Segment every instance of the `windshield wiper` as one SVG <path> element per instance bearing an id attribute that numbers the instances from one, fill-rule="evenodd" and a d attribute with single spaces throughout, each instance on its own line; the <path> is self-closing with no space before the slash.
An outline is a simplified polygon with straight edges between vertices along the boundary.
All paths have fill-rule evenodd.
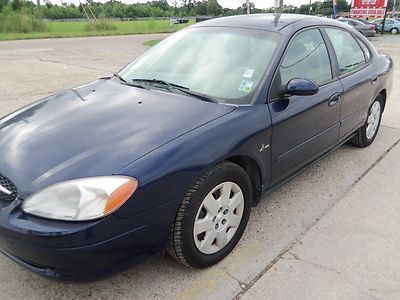
<path id="1" fill-rule="evenodd" d="M 122 82 L 126 84 L 127 83 L 125 79 L 123 77 L 116 73 L 112 74 L 116 77 Z"/>
<path id="2" fill-rule="evenodd" d="M 206 94 L 204 94 L 197 92 L 191 90 L 187 88 L 182 89 L 180 88 L 176 88 L 182 92 L 192 96 L 196 97 L 205 101 L 215 103 L 219 103 L 218 100 L 211 96 Z"/>
<path id="3" fill-rule="evenodd" d="M 112 74 L 119 79 L 122 83 L 126 85 L 135 87 L 145 89 L 147 88 L 142 84 L 140 84 L 128 83 L 123 77 L 116 73 Z"/>
<path id="4" fill-rule="evenodd" d="M 167 82 L 167 81 L 156 79 L 131 79 L 132 82 L 141 82 L 147 84 L 160 84 L 166 86 L 168 91 L 173 92 L 173 90 L 177 90 L 183 93 L 187 94 L 205 101 L 215 103 L 219 103 L 218 100 L 211 96 L 206 94 L 204 94 L 197 92 L 191 90 L 187 87 L 172 83 Z"/>
<path id="5" fill-rule="evenodd" d="M 175 84 L 167 82 L 163 80 L 157 79 L 131 79 L 131 81 L 136 81 L 146 83 L 152 83 L 159 84 L 167 86 L 171 88 L 180 88 L 187 89 L 189 88 Z"/>

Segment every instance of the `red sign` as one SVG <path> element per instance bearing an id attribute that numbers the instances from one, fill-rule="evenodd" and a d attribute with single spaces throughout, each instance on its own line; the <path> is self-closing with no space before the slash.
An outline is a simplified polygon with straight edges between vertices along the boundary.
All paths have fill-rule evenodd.
<path id="1" fill-rule="evenodd" d="M 387 3 L 388 0 L 353 0 L 352 3 L 352 8 L 350 12 L 351 17 L 357 17 L 355 18 L 366 17 L 374 17 L 378 18 L 384 16 Z"/>
<path id="2" fill-rule="evenodd" d="M 385 8 L 387 4 L 387 0 L 353 0 L 352 3 L 352 8 Z"/>

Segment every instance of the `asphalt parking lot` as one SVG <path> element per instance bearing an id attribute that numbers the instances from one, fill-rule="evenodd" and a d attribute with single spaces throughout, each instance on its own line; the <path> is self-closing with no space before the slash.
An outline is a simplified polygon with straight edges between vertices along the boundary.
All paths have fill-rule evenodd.
<path id="1" fill-rule="evenodd" d="M 152 259 L 115 276 L 97 282 L 73 284 L 54 281 L 39 276 L 20 267 L 4 256 L 0 256 L 0 299 L 201 299 L 356 299 L 400 299 L 400 293 L 400 147 L 400 69 L 396 67 L 393 91 L 388 101 L 381 129 L 374 144 L 366 149 L 358 149 L 345 145 L 276 191 L 254 209 L 247 229 L 241 241 L 231 255 L 214 267 L 202 271 L 189 269 L 177 263 L 167 256 L 161 259 Z M 0 117 L 49 94 L 111 74 L 148 48 L 142 45 L 145 40 L 158 38 L 166 35 L 128 36 L 43 40 L 0 42 Z M 396 65 L 400 64 L 400 37 L 387 35 L 371 38 L 376 47 L 392 56 Z"/>

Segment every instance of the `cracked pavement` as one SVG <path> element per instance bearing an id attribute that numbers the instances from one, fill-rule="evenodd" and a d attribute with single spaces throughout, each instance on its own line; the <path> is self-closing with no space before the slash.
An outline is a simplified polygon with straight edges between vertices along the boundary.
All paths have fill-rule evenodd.
<path id="1" fill-rule="evenodd" d="M 110 278 L 92 283 L 64 283 L 46 279 L 20 267 L 4 256 L 0 256 L 0 299 L 73 299 L 101 299 L 105 298 L 124 299 L 296 299 L 400 299 L 400 276 L 398 270 L 400 266 L 400 183 L 400 87 L 396 85 L 400 78 L 398 67 L 395 71 L 394 88 L 387 104 L 380 131 L 374 144 L 366 149 L 359 149 L 344 145 L 271 194 L 253 210 L 247 229 L 241 241 L 231 254 L 217 265 L 205 270 L 192 270 L 180 265 L 167 256 L 160 259 L 152 259 Z M 142 45 L 145 40 L 159 38 L 167 35 L 140 35 L 136 36 L 101 37 L 0 42 L 0 117 L 47 95 L 112 74 L 148 48 Z M 395 36 L 381 36 L 371 39 L 377 47 L 391 55 L 397 65 L 400 61 L 400 38 Z"/>

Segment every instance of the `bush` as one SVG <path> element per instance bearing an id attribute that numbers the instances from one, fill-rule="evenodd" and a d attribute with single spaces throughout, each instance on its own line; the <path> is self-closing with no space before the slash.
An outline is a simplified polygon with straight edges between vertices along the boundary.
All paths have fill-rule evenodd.
<path id="1" fill-rule="evenodd" d="M 13 10 L 19 10 L 23 7 L 24 3 L 20 0 L 14 0 L 11 2 L 11 6 Z"/>
<path id="2" fill-rule="evenodd" d="M 0 32 L 5 32 L 20 33 L 39 32 L 48 31 L 48 26 L 42 20 L 38 18 L 33 14 L 23 10 L 17 12 L 15 11 L 6 10 L 0 14 Z"/>
<path id="3" fill-rule="evenodd" d="M 84 28 L 86 32 L 87 31 L 110 31 L 118 29 L 116 28 L 118 27 L 114 24 L 110 22 L 105 19 L 98 19 L 97 21 L 91 22 L 86 23 Z"/>

